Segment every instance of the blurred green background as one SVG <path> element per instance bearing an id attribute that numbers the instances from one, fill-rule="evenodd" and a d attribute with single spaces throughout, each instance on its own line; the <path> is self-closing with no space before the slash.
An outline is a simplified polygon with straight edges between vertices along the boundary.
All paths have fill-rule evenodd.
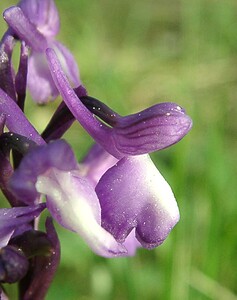
<path id="1" fill-rule="evenodd" d="M 121 114 L 129 114 L 143 109 L 158 102 L 169 101 L 176 102 L 185 108 L 193 120 L 193 129 L 181 142 L 170 148 L 153 154 L 152 159 L 172 187 L 180 207 L 181 219 L 164 244 L 156 249 L 151 251 L 140 249 L 134 258 L 105 259 L 94 255 L 78 236 L 57 226 L 61 242 L 62 254 L 61 264 L 46 299 L 92 300 L 149 299 L 170 300 L 237 300 L 237 229 L 236 154 L 237 141 L 236 137 L 237 125 L 237 0 L 220 1 L 216 0 L 135 0 L 119 1 L 105 0 L 95 1 L 79 0 L 55 1 L 61 17 L 61 29 L 59 38 L 73 53 L 79 65 L 82 79 L 90 94 L 102 100 Z M 92 142 L 77 123 L 65 137 L 72 145 L 79 159 L 84 155 Z M 28 116 L 41 132 L 55 108 L 58 102 L 38 109 L 32 102 L 28 101 L 27 108 Z M 1 11 L 15 1 L 1 0 L 0 5 Z M 6 27 L 2 20 L 0 28 L 2 34 Z"/>

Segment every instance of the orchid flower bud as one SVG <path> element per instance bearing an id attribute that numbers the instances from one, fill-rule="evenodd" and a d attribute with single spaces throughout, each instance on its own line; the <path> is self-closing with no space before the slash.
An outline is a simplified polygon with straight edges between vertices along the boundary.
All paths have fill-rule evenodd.
<path id="1" fill-rule="evenodd" d="M 38 216 L 45 208 L 45 204 L 40 204 L 38 205 L 34 205 L 26 207 L 17 207 L 0 209 L 0 247 L 3 247 L 7 245 L 10 239 L 15 232 L 19 230 L 20 226 L 21 226 L 28 223 Z"/>
<path id="2" fill-rule="evenodd" d="M 15 247 L 11 246 L 7 246 L 5 247 L 0 249 L 0 282 L 5 283 L 14 283 L 20 281 L 26 274 L 28 270 L 29 264 L 28 260 L 22 251 L 19 250 Z"/>

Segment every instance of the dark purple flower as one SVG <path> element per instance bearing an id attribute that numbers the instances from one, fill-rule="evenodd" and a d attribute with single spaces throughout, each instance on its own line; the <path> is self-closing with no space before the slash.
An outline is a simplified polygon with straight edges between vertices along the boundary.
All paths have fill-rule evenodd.
<path id="1" fill-rule="evenodd" d="M 8 8 L 4 13 L 4 18 L 17 37 L 28 45 L 31 49 L 28 65 L 28 69 L 27 84 L 34 100 L 39 103 L 44 103 L 50 100 L 54 100 L 57 96 L 58 92 L 48 68 L 46 59 L 45 58 L 45 51 L 47 47 L 52 47 L 57 53 L 68 77 L 74 86 L 80 85 L 79 73 L 76 62 L 68 49 L 60 43 L 55 40 L 57 34 L 60 26 L 58 12 L 53 0 L 22 0 L 18 5 Z"/>
<path id="2" fill-rule="evenodd" d="M 28 270 L 29 264 L 28 260 L 22 251 L 12 246 L 7 246 L 0 249 L 0 282 L 5 283 L 13 283 L 17 282 L 23 278 L 26 274 Z"/>
<path id="3" fill-rule="evenodd" d="M 161 103 L 153 106 L 143 111 L 133 115 L 122 117 L 117 114 L 111 113 L 112 127 L 107 125 L 99 120 L 95 116 L 81 101 L 76 93 L 71 87 L 62 69 L 59 61 L 55 53 L 52 49 L 47 49 L 46 52 L 52 76 L 58 89 L 62 96 L 64 101 L 73 115 L 95 140 L 98 143 L 107 151 L 115 157 L 119 159 L 125 156 L 143 154 L 166 148 L 182 139 L 189 131 L 192 125 L 192 121 L 181 107 L 174 103 Z M 101 109 L 106 109 L 104 105 Z M 108 119 L 108 113 L 105 118 Z"/>

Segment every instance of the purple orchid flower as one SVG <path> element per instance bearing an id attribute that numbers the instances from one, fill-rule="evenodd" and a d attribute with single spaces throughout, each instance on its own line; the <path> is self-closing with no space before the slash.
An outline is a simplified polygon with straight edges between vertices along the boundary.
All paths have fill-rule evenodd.
<path id="1" fill-rule="evenodd" d="M 46 206 L 54 218 L 64 227 L 81 235 L 84 239 L 96 253 L 108 257 L 120 254 L 126 251 L 123 246 L 116 242 L 112 235 L 100 226 L 100 222 L 101 210 L 97 196 L 89 181 L 82 177 L 78 169 L 78 165 L 70 146 L 62 140 L 59 140 L 44 146 L 35 148 L 26 155 L 19 167 L 13 175 L 10 181 L 11 190 L 23 201 L 29 205 L 36 199 L 39 193 L 47 196 Z"/>
<path id="2" fill-rule="evenodd" d="M 51 73 L 57 87 L 71 113 L 80 123 L 94 139 L 98 143 L 108 152 L 115 157 L 119 159 L 125 156 L 132 155 L 144 154 L 163 149 L 176 143 L 188 133 L 192 126 L 192 120 L 179 105 L 172 103 L 161 103 L 153 106 L 143 111 L 133 115 L 123 117 L 113 112 L 109 108 L 107 113 L 107 107 L 103 105 L 97 109 L 100 113 L 99 116 L 106 116 L 102 123 L 95 115 L 85 106 L 70 85 L 57 57 L 53 49 L 47 49 L 46 53 Z M 104 123 L 110 121 L 109 126 Z"/>
<path id="3" fill-rule="evenodd" d="M 77 65 L 70 51 L 56 40 L 60 25 L 58 13 L 53 0 L 21 0 L 18 5 L 8 8 L 4 13 L 4 18 L 9 26 L 0 42 L 0 189 L 12 207 L 0 209 L 0 298 L 7 299 L 1 284 L 18 282 L 19 299 L 43 300 L 54 276 L 60 259 L 60 245 L 51 216 L 46 219 L 44 232 L 38 230 L 39 215 L 46 208 L 54 219 L 65 228 L 78 234 L 96 254 L 107 257 L 132 256 L 139 247 L 151 249 L 163 243 L 179 219 L 179 210 L 171 188 L 156 168 L 149 156 L 150 152 L 163 149 L 176 143 L 188 133 L 192 125 L 192 121 L 183 108 L 175 103 L 160 103 L 134 114 L 122 116 L 97 99 L 88 95 L 80 80 Z M 60 93 L 63 99 L 45 129 L 40 135 L 24 114 L 24 105 L 26 93 L 27 85 L 34 100 L 40 104 L 54 99 Z M 82 162 L 78 163 L 70 146 L 63 140 L 59 140 L 76 119 L 96 142 Z M 11 60 L 16 41 L 20 41 L 19 65 L 16 71 Z M 40 203 L 44 196 L 46 203 Z"/>
<path id="4" fill-rule="evenodd" d="M 55 39 L 60 27 L 58 12 L 53 0 L 21 0 L 18 5 L 8 8 L 4 13 L 4 18 L 13 32 L 20 40 L 25 42 L 31 49 L 28 65 L 27 84 L 33 99 L 39 103 L 44 103 L 50 100 L 54 100 L 58 95 L 58 91 L 55 85 L 47 65 L 47 62 L 45 58 L 45 51 L 47 47 L 52 47 L 57 53 L 68 77 L 73 85 L 76 86 L 80 85 L 80 81 L 78 68 L 73 56 L 67 48 L 57 41 Z"/>
<path id="5" fill-rule="evenodd" d="M 82 173 L 94 186 L 102 208 L 102 226 L 108 230 L 119 241 L 124 244 L 130 255 L 134 255 L 137 248 L 142 246 L 146 248 L 150 249 L 159 245 L 164 241 L 170 231 L 179 220 L 179 211 L 173 194 L 169 186 L 157 169 L 151 160 L 148 155 L 126 157 L 118 161 L 96 143 L 80 165 L 80 169 Z"/>
<path id="6" fill-rule="evenodd" d="M 80 170 L 70 146 L 62 140 L 58 140 L 47 145 L 37 147 L 28 153 L 23 159 L 19 167 L 15 172 L 10 180 L 10 188 L 20 199 L 29 205 L 33 203 L 39 193 L 46 195 L 46 205 L 53 217 L 64 227 L 79 234 L 97 254 L 107 257 L 131 255 L 137 246 L 142 246 L 149 249 L 159 245 L 164 241 L 170 231 L 179 219 L 179 211 L 174 197 L 170 188 L 147 155 L 123 158 L 111 168 L 106 171 L 94 188 L 89 179 L 82 175 L 85 169 Z M 134 239 L 134 228 L 136 232 L 137 241 Z M 127 244 L 128 249 L 124 248 Z"/>

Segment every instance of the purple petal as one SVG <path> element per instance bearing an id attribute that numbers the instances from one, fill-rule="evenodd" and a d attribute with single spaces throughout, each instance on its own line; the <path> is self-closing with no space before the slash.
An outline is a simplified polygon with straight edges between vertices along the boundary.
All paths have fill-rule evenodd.
<path id="1" fill-rule="evenodd" d="M 95 118 L 93 114 L 85 107 L 76 94 L 70 85 L 69 81 L 64 73 L 59 61 L 54 50 L 49 48 L 46 51 L 46 55 L 48 60 L 49 66 L 52 76 L 59 91 L 65 103 L 68 107 L 71 112 L 74 116 L 93 138 L 103 147 L 110 153 L 116 157 L 120 158 L 121 155 L 114 146 L 114 142 L 111 133 L 111 128 L 108 127 Z"/>
<path id="2" fill-rule="evenodd" d="M 0 299 L 3 300 L 9 300 L 8 296 L 5 294 L 5 290 L 4 292 L 3 290 L 0 286 Z"/>
<path id="3" fill-rule="evenodd" d="M 9 179 L 12 175 L 14 171 L 13 172 L 13 168 L 10 162 L 9 155 L 4 155 L 0 150 L 0 171 L 1 169 L 0 176 L 0 188 L 2 192 L 8 201 L 11 205 L 12 206 L 19 206 L 23 205 L 15 195 L 9 190 L 9 186 L 8 185 Z"/>
<path id="4" fill-rule="evenodd" d="M 32 204 L 37 197 L 38 194 L 35 185 L 37 181 L 38 176 L 42 175 L 48 171 L 52 168 L 56 168 L 63 171 L 67 171 L 77 169 L 77 162 L 73 153 L 69 145 L 65 141 L 61 140 L 56 141 L 51 143 L 50 144 L 38 147 L 29 152 L 23 159 L 18 169 L 14 173 L 9 182 L 10 188 L 15 195 L 20 199 L 26 203 Z"/>
<path id="5" fill-rule="evenodd" d="M 135 155 L 148 153 L 168 147 L 177 142 L 185 136 L 191 128 L 192 124 L 192 120 L 190 118 L 181 107 L 174 103 L 160 103 L 138 113 L 125 117 L 121 117 L 118 124 L 114 127 L 114 139 L 117 149 L 121 152 L 127 155 Z"/>
<path id="6" fill-rule="evenodd" d="M 87 155 L 81 163 L 80 166 L 80 173 L 88 179 L 93 186 L 94 187 L 96 186 L 99 180 L 106 171 L 118 162 L 118 160 L 107 152 L 98 144 L 94 144 L 92 148 L 89 151 Z"/>
<path id="7" fill-rule="evenodd" d="M 20 61 L 17 74 L 16 75 L 15 82 L 16 92 L 18 97 L 17 102 L 20 108 L 24 111 L 24 105 L 26 93 L 27 78 L 28 60 L 29 50 L 27 46 L 22 41 L 21 46 Z"/>
<path id="8" fill-rule="evenodd" d="M 170 187 L 153 164 L 148 155 L 133 157 L 126 157 L 120 160 L 115 166 L 111 168 L 104 174 L 96 187 L 96 192 L 101 203 L 102 217 L 102 226 L 108 231 L 120 242 L 124 241 L 133 228 L 136 228 L 136 237 L 144 248 L 152 248 L 157 246 L 162 243 L 179 219 L 179 211 L 174 196 Z"/>
<path id="9" fill-rule="evenodd" d="M 55 219 L 64 227 L 79 234 L 95 253 L 107 257 L 111 257 L 121 255 L 126 252 L 125 248 L 115 240 L 111 234 L 101 227 L 100 222 L 100 204 L 93 188 L 86 179 L 79 176 L 77 172 L 64 172 L 53 168 L 50 173 L 42 176 L 39 176 L 36 185 L 37 191 L 47 196 L 47 208 Z"/>
<path id="10" fill-rule="evenodd" d="M 6 246 L 10 238 L 16 229 L 17 229 L 22 225 L 31 221 L 39 215 L 45 207 L 45 204 L 38 204 L 40 205 L 25 207 L 17 207 L 5 209 L 0 209 L 0 248 Z"/>
<path id="11" fill-rule="evenodd" d="M 46 103 L 55 99 L 59 94 L 52 77 L 47 64 L 44 53 L 32 51 L 28 63 L 27 86 L 34 101 L 40 104 Z"/>
<path id="12" fill-rule="evenodd" d="M 4 129 L 6 118 L 5 114 L 1 113 L 0 114 L 0 136 L 2 134 Z"/>
<path id="13" fill-rule="evenodd" d="M 53 45 L 53 49 L 54 49 L 56 53 L 59 58 L 60 62 L 62 65 L 64 71 L 73 87 L 78 87 L 82 85 L 80 79 L 78 67 L 73 55 L 72 54 L 64 45 L 56 41 L 55 41 Z"/>
<path id="14" fill-rule="evenodd" d="M 20 1 L 19 6 L 22 10 L 26 16 L 33 24 L 37 26 L 37 28 L 44 36 L 48 37 L 52 37 L 56 36 L 59 31 L 60 25 L 59 17 L 57 9 L 53 0 L 24 0 Z"/>
<path id="15" fill-rule="evenodd" d="M 25 16 L 20 7 L 13 6 L 4 11 L 3 15 L 5 20 L 15 33 L 20 39 L 26 42 L 26 44 L 36 51 L 44 51 L 47 47 L 47 41 L 43 35 L 38 31 L 35 25 L 31 23 L 29 19 Z"/>
<path id="16" fill-rule="evenodd" d="M 6 125 L 9 130 L 13 132 L 21 135 L 26 137 L 35 142 L 38 144 L 42 144 L 46 143 L 44 141 L 39 134 L 27 119 L 21 110 L 15 102 L 1 89 L 0 90 L 0 115 L 4 114 L 6 117 Z"/>
<path id="17" fill-rule="evenodd" d="M 8 30 L 3 37 L 0 43 L 0 79 L 1 77 L 0 84 L 0 88 L 1 88 L 14 100 L 16 100 L 15 88 L 14 83 L 14 73 L 13 71 L 11 57 L 12 59 L 12 53 L 15 43 L 13 36 L 10 34 L 10 30 Z"/>
<path id="18" fill-rule="evenodd" d="M 59 61 L 55 53 L 52 49 L 47 49 L 46 53 L 51 73 L 57 87 L 65 103 L 73 115 L 95 140 L 99 144 L 112 155 L 119 159 L 128 155 L 137 155 L 151 152 L 165 148 L 179 141 L 191 129 L 192 123 L 191 119 L 185 114 L 183 109 L 176 104 L 172 103 L 164 103 L 158 104 L 139 113 L 125 117 L 120 117 L 116 114 L 116 121 L 114 127 L 110 128 L 95 118 L 93 114 L 84 106 L 70 85 L 63 71 Z"/>
<path id="19" fill-rule="evenodd" d="M 46 58 L 44 52 L 40 53 L 32 50 L 29 60 L 28 75 L 27 80 L 27 84 L 33 99 L 38 103 L 45 103 L 49 101 L 53 101 L 57 97 L 59 93 L 57 88 L 55 84 L 48 66 Z M 58 42 L 55 41 L 50 44 L 57 53 L 64 70 L 68 77 L 70 82 L 75 86 L 79 85 L 81 84 L 77 64 L 72 54 L 68 49 Z"/>
<path id="20" fill-rule="evenodd" d="M 127 250 L 128 251 L 127 256 L 133 256 L 135 255 L 138 248 L 142 247 L 141 242 L 140 244 L 136 238 L 135 234 L 135 230 L 132 230 L 128 236 L 126 238 L 123 244 Z"/>

